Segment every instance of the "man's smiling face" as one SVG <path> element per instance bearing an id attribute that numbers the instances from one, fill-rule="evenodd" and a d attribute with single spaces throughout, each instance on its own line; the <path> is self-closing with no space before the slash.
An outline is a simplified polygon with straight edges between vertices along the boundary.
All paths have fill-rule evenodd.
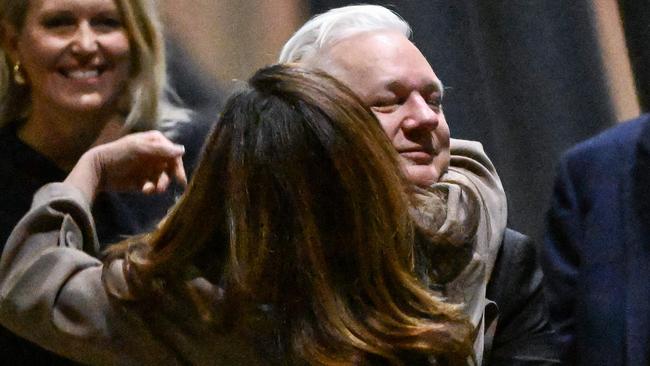
<path id="1" fill-rule="evenodd" d="M 447 170 L 449 163 L 449 147 L 450 133 L 442 109 L 442 84 L 420 51 L 402 34 L 392 31 L 375 31 L 362 33 L 343 39 L 327 47 L 311 60 L 312 65 L 327 72 L 349 86 L 374 113 L 400 156 L 408 178 L 416 185 L 425 187 L 437 182 L 440 176 Z"/>

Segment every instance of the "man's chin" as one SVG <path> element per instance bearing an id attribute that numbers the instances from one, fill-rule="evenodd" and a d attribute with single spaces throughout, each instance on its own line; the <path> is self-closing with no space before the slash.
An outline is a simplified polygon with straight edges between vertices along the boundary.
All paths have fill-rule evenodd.
<path id="1" fill-rule="evenodd" d="M 423 166 L 414 165 L 406 167 L 406 176 L 409 181 L 418 186 L 426 188 L 432 185 L 438 181 L 440 177 L 440 175 L 436 168 L 429 166 Z"/>

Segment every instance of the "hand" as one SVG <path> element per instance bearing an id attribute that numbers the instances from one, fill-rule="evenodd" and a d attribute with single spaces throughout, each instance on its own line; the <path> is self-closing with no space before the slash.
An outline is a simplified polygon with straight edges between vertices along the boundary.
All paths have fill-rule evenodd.
<path id="1" fill-rule="evenodd" d="M 183 185 L 187 185 L 187 179 L 183 168 L 182 157 L 184 150 L 183 146 L 174 144 L 158 131 L 150 131 L 128 135 L 115 141 L 94 147 L 85 153 L 67 177 L 65 182 L 75 185 L 85 193 L 91 202 L 98 190 L 124 191 L 139 190 L 146 194 L 157 193 L 165 191 L 171 182 L 171 176 Z"/>

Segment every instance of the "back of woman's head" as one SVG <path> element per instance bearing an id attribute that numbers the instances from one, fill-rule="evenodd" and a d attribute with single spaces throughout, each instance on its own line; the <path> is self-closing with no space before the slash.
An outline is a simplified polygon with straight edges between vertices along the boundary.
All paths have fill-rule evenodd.
<path id="1" fill-rule="evenodd" d="M 400 362 L 408 354 L 451 356 L 450 360 L 466 360 L 471 348 L 467 339 L 468 327 L 456 309 L 441 302 L 418 282 L 413 275 L 413 231 L 408 212 L 408 201 L 395 152 L 375 118 L 346 87 L 322 73 L 289 66 L 277 65 L 261 69 L 250 79 L 249 86 L 229 99 L 216 128 L 207 142 L 203 155 L 189 188 L 162 226 L 151 238 L 151 251 L 137 259 L 138 271 L 144 279 L 175 273 L 191 264 L 199 268 L 202 274 L 224 287 L 223 305 L 228 311 L 220 324 L 226 326 L 247 318 L 246 305 L 267 304 L 273 309 L 277 336 L 281 341 L 284 355 L 299 364 L 365 364 L 377 360 Z"/>
<path id="2" fill-rule="evenodd" d="M 114 0 L 122 18 L 122 24 L 128 33 L 131 56 L 131 73 L 127 93 L 124 98 L 125 130 L 146 130 L 155 128 L 161 119 L 187 119 L 187 111 L 171 104 L 167 99 L 165 92 L 168 88 L 167 83 L 165 54 L 161 23 L 158 15 L 156 2 L 152 0 Z M 0 126 L 14 120 L 24 118 L 28 115 L 31 105 L 29 95 L 29 85 L 20 85 L 15 82 L 11 73 L 14 66 L 7 53 L 0 48 Z M 28 0 L 0 0 L 0 32 L 6 32 L 9 25 L 19 33 L 23 30 L 27 14 L 34 1 Z"/>

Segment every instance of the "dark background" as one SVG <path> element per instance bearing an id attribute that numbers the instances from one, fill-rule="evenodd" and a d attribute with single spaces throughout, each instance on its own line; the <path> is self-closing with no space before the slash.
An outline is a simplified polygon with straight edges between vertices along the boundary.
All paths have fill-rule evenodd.
<path id="1" fill-rule="evenodd" d="M 508 195 L 510 226 L 541 241 L 545 215 L 555 174 L 555 165 L 562 151 L 579 141 L 617 123 L 604 71 L 590 1 L 504 0 L 476 1 L 464 0 L 405 0 L 401 1 L 370 1 L 366 2 L 386 6 L 398 12 L 412 26 L 414 42 L 428 59 L 437 75 L 447 87 L 444 105 L 446 117 L 454 137 L 481 141 L 496 166 Z M 623 1 L 619 3 L 641 105 L 647 109 L 650 96 L 650 3 L 644 1 Z M 358 3 L 352 1 L 330 0 L 311 0 L 311 13 L 318 14 L 331 8 Z"/>

